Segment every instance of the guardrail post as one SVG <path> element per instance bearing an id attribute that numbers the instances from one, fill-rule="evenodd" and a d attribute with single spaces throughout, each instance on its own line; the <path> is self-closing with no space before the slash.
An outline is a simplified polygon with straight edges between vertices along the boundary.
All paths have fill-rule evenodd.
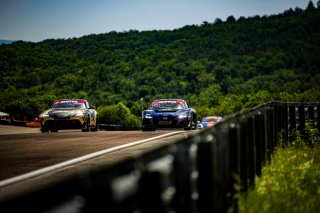
<path id="1" fill-rule="evenodd" d="M 215 208 L 215 212 L 227 212 L 228 208 L 228 188 L 230 180 L 230 173 L 229 166 L 230 168 L 229 154 L 228 149 L 229 151 L 229 145 L 228 140 L 229 142 L 227 125 L 222 125 L 217 128 L 217 130 L 215 133 L 216 142 L 217 146 L 217 153 L 216 157 L 217 165 L 215 172 L 214 178 L 215 198 L 216 196 Z"/>
<path id="2" fill-rule="evenodd" d="M 315 127 L 315 118 L 314 109 L 314 105 L 309 105 L 308 108 L 308 120 L 310 121 L 313 128 Z"/>
<path id="3" fill-rule="evenodd" d="M 279 119 L 280 121 L 279 117 L 280 115 L 279 108 L 280 110 L 279 104 L 278 102 L 274 102 L 273 105 L 275 113 L 275 131 L 277 132 L 281 129 Z"/>
<path id="4" fill-rule="evenodd" d="M 143 212 L 157 212 L 159 213 L 172 211 L 174 196 L 175 188 L 175 184 L 173 175 L 174 157 L 171 152 L 173 150 L 168 147 L 166 149 L 158 150 L 158 153 L 153 152 L 149 153 L 149 156 L 145 156 L 144 160 L 145 164 L 144 169 L 139 180 L 139 198 L 141 210 Z"/>
<path id="5" fill-rule="evenodd" d="M 320 134 L 320 105 L 319 104 L 315 107 L 317 107 L 317 125 L 318 131 Z"/>
<path id="6" fill-rule="evenodd" d="M 258 112 L 255 116 L 255 138 L 256 156 L 256 173 L 259 177 L 262 173 L 262 166 L 263 162 L 262 158 L 262 146 L 264 138 L 263 135 L 263 129 L 262 125 L 263 119 L 262 121 L 262 116 L 261 112 Z"/>
<path id="7" fill-rule="evenodd" d="M 214 175 L 218 175 L 214 172 L 215 168 L 214 155 L 216 155 L 216 143 L 208 142 L 200 142 L 198 145 L 197 153 L 198 183 L 197 185 L 198 189 L 198 213 L 207 212 L 215 212 L 215 201 L 216 203 L 214 192 Z M 204 137 L 214 137 L 211 135 L 203 136 Z"/>
<path id="8" fill-rule="evenodd" d="M 289 108 L 289 119 L 290 123 L 289 130 L 290 134 L 292 134 L 293 130 L 297 128 L 296 121 L 296 106 L 294 105 L 290 105 Z"/>
<path id="9" fill-rule="evenodd" d="M 238 191 L 236 186 L 240 186 L 240 136 L 239 138 L 240 132 L 240 128 L 238 123 L 233 122 L 229 124 L 229 142 L 230 170 L 230 182 L 228 188 L 229 193 L 230 191 L 229 205 L 227 206 L 232 207 L 233 207 L 234 211 L 234 212 L 238 212 L 237 200 L 234 196 Z"/>
<path id="10" fill-rule="evenodd" d="M 89 212 L 102 211 L 108 211 L 106 210 L 116 211 L 116 206 L 114 198 L 112 195 L 110 181 L 111 183 L 111 178 L 108 174 L 104 173 L 94 173 L 96 174 L 91 174 L 90 176 L 83 178 L 82 177 L 81 184 L 82 186 L 84 191 L 85 203 L 84 209 L 82 209 L 82 212 L 89 213 Z M 111 170 L 110 173 L 111 173 L 115 172 Z"/>
<path id="11" fill-rule="evenodd" d="M 266 129 L 265 114 L 262 110 L 261 115 L 260 125 L 261 127 L 261 158 L 262 166 L 266 165 L 268 157 L 267 159 L 267 148 Z"/>
<path id="12" fill-rule="evenodd" d="M 274 127 L 272 127 L 274 136 L 273 134 L 274 139 L 273 140 L 275 145 L 277 142 L 277 136 L 281 131 L 281 137 L 284 137 L 284 141 L 285 139 L 287 142 L 288 134 L 288 113 L 287 104 L 285 103 L 279 102 L 275 102 L 273 105 L 274 110 L 273 115 L 271 121 L 273 123 Z"/>
<path id="13" fill-rule="evenodd" d="M 173 170 L 173 174 L 175 181 L 176 192 L 175 194 L 173 206 L 174 206 L 175 212 L 180 213 L 187 213 L 192 212 L 192 208 L 193 210 L 191 195 L 192 197 L 191 180 L 191 161 L 189 153 L 189 146 L 183 144 L 179 146 L 177 146 L 177 150 L 174 155 L 175 155 L 175 159 L 173 163 L 174 167 Z"/>
<path id="14" fill-rule="evenodd" d="M 299 105 L 298 111 L 299 115 L 299 122 L 298 129 L 302 134 L 303 135 L 304 135 L 305 121 L 305 106 L 306 105 L 303 104 Z"/>
<path id="15" fill-rule="evenodd" d="M 242 119 L 240 122 L 240 174 L 241 184 L 243 191 L 247 191 L 248 187 L 248 144 L 248 129 L 249 127 L 246 118 L 242 118 Z"/>
<path id="16" fill-rule="evenodd" d="M 288 107 L 287 103 L 282 103 L 282 129 L 280 129 L 280 131 L 283 130 L 284 132 L 284 140 L 287 141 L 288 141 Z"/>
<path id="17" fill-rule="evenodd" d="M 266 155 L 266 159 L 267 163 L 270 163 L 271 155 L 271 149 L 270 136 L 270 132 L 269 119 L 267 109 L 265 108 L 263 113 L 264 113 L 265 132 L 265 143 Z M 281 118 L 283 115 L 282 113 Z"/>
<path id="18" fill-rule="evenodd" d="M 274 134 L 275 130 L 274 131 L 273 116 L 272 107 L 268 106 L 267 105 L 265 111 L 266 109 L 267 125 L 267 133 L 269 137 L 268 136 L 269 144 L 269 150 L 270 154 L 272 154 L 276 145 L 275 140 Z M 285 116 L 283 116 L 283 120 L 285 120 Z M 285 108 L 284 106 L 283 108 Z"/>
<path id="19" fill-rule="evenodd" d="M 247 118 L 248 126 L 248 156 L 247 154 L 248 160 L 248 175 L 249 185 L 250 187 L 254 187 L 254 183 L 256 171 L 256 156 L 255 137 L 255 122 L 252 116 L 250 116 Z"/>
<path id="20" fill-rule="evenodd" d="M 164 213 L 165 211 L 164 207 L 162 203 L 161 195 L 162 191 L 162 182 L 161 177 L 162 179 L 160 172 L 156 171 L 144 171 L 140 179 L 140 190 L 139 195 L 140 193 L 140 199 L 139 197 L 142 212 L 147 212 Z"/>
<path id="21" fill-rule="evenodd" d="M 275 121 L 274 108 L 272 107 L 268 107 L 269 121 L 270 130 L 271 138 L 270 136 L 271 144 L 271 152 L 273 153 L 275 149 L 275 148 L 278 144 L 277 133 L 278 135 L 278 133 L 275 128 Z M 286 130 L 285 128 L 286 136 L 284 137 L 287 137 L 288 133 L 288 109 L 286 104 L 284 107 L 286 113 L 285 114 L 285 122 Z M 286 139 L 287 141 L 287 138 Z"/>

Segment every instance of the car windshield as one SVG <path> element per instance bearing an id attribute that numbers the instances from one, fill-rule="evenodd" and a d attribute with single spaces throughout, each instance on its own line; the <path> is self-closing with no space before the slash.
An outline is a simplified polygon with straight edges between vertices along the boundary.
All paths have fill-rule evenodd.
<path id="1" fill-rule="evenodd" d="M 222 120 L 222 118 L 218 117 L 212 117 L 214 118 L 210 117 L 209 118 L 207 117 L 206 117 L 202 119 L 202 122 L 216 122 L 214 123 L 219 122 Z"/>
<path id="2" fill-rule="evenodd" d="M 62 101 L 60 102 L 54 102 L 52 106 L 50 107 L 53 108 L 71 108 L 84 109 L 86 108 L 84 103 L 83 102 L 73 101 Z"/>
<path id="3" fill-rule="evenodd" d="M 182 102 L 172 101 L 158 101 L 156 102 L 152 102 L 152 103 L 149 108 L 151 110 L 158 110 L 175 109 L 184 109 L 184 106 Z"/>
<path id="4" fill-rule="evenodd" d="M 221 120 L 217 118 L 210 118 L 206 120 L 208 121 L 206 122 L 219 122 Z"/>

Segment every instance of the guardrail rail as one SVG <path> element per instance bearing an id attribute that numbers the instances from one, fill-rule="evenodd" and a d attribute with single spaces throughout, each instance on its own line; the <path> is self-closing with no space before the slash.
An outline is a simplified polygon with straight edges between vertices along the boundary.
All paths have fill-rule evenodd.
<path id="1" fill-rule="evenodd" d="M 209 212 L 227 212 L 230 207 L 237 211 L 236 200 L 233 196 L 240 191 L 245 191 L 249 188 L 254 186 L 254 179 L 256 175 L 261 175 L 262 167 L 272 160 L 271 156 L 280 139 L 287 142 L 292 129 L 303 129 L 307 121 L 311 121 L 312 126 L 319 128 L 320 103 L 293 103 L 271 102 L 244 112 L 234 114 L 212 128 L 205 129 L 192 137 L 177 141 L 151 152 L 146 153 L 136 159 L 124 161 L 109 168 L 97 171 L 93 171 L 83 176 L 70 179 L 51 187 L 32 193 L 5 200 L 0 201 L 0 212 L 7 212 L 25 211 L 30 212 L 147 212 L 159 213 L 168 212 L 194 213 Z"/>

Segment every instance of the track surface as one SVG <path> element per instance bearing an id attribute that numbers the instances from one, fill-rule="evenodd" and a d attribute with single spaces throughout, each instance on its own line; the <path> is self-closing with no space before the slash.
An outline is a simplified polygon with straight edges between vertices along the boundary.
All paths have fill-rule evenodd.
<path id="1" fill-rule="evenodd" d="M 90 132 L 68 131 L 70 132 L 46 133 L 42 134 L 38 133 L 7 135 L 0 135 L 0 166 L 1 170 L 0 175 L 0 180 L 6 179 L 18 175 L 39 169 L 40 168 L 49 166 L 98 151 L 136 141 L 157 136 L 163 134 L 170 132 L 168 131 L 145 132 L 137 131 L 106 131 Z"/>
<path id="2" fill-rule="evenodd" d="M 40 133 L 39 129 L 25 128 L 21 127 L 7 130 L 3 134 L 4 127 L 0 125 L 0 182 L 30 172 L 67 161 L 76 158 L 113 147 L 173 132 L 178 130 L 158 130 L 154 132 L 130 131 L 112 131 L 82 132 L 77 130 L 73 131 L 60 131 L 57 133 Z M 111 153 L 64 168 L 57 171 L 27 180 L 19 182 L 9 186 L 0 187 L 0 197 L 14 195 L 41 187 L 45 187 L 46 185 L 72 175 L 78 175 L 85 172 L 102 167 L 104 168 L 129 158 L 133 158 L 145 152 L 162 146 L 180 138 L 186 138 L 188 132 L 174 136 L 166 137 L 162 139 L 153 141 Z M 15 131 L 24 132 L 23 134 L 15 134 Z M 37 133 L 27 133 L 28 131 Z"/>

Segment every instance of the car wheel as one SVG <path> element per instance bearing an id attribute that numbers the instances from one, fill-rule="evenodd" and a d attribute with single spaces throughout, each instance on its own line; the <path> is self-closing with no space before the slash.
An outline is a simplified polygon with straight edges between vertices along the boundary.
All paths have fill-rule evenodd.
<path id="1" fill-rule="evenodd" d="M 191 130 L 191 128 L 189 124 L 188 126 L 183 129 L 185 130 Z"/>
<path id="2" fill-rule="evenodd" d="M 54 132 L 58 132 L 58 129 L 52 129 L 49 131 Z"/>
<path id="3" fill-rule="evenodd" d="M 42 127 L 40 130 L 42 133 L 47 132 L 49 132 L 49 129 Z"/>
<path id="4" fill-rule="evenodd" d="M 183 128 L 186 130 L 192 130 L 193 126 L 193 114 L 192 117 L 191 116 L 190 121 L 187 127 Z"/>
<path id="5" fill-rule="evenodd" d="M 196 116 L 197 118 L 196 114 L 193 114 L 193 118 L 192 116 L 193 120 L 192 118 L 193 124 L 193 130 L 197 130 L 198 128 L 197 124 L 197 120 Z"/>
<path id="6" fill-rule="evenodd" d="M 192 124 L 192 130 L 196 130 L 197 129 L 197 125 L 196 122 L 193 121 Z"/>
<path id="7" fill-rule="evenodd" d="M 85 123 L 85 125 L 83 129 L 82 127 L 82 132 L 86 132 L 90 131 L 90 118 L 88 115 L 87 120 Z"/>
<path id="8" fill-rule="evenodd" d="M 98 131 L 98 117 L 96 117 L 95 126 L 91 128 L 90 127 L 90 131 Z"/>

